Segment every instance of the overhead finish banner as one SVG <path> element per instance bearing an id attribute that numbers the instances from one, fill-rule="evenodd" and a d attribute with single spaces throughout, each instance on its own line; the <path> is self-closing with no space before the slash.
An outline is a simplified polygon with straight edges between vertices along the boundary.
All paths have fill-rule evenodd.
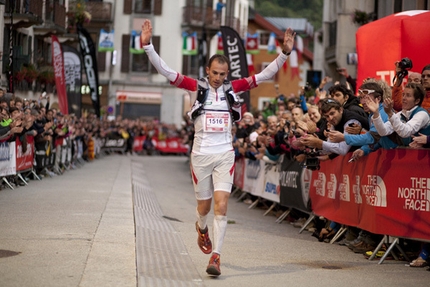
<path id="1" fill-rule="evenodd" d="M 229 80 L 233 80 L 243 78 L 249 76 L 248 70 L 248 66 L 246 56 L 246 51 L 242 40 L 239 35 L 235 30 L 230 27 L 226 26 L 221 26 L 220 31 L 221 29 L 223 43 L 224 55 L 229 59 L 230 63 L 230 67 Z M 249 90 L 239 95 L 242 100 L 242 114 L 250 110 L 250 97 Z"/>
<path id="2" fill-rule="evenodd" d="M 94 110 L 97 117 L 100 117 L 100 98 L 98 86 L 99 86 L 98 73 L 96 54 L 96 48 L 94 43 L 90 35 L 87 30 L 80 25 L 77 25 L 77 29 L 79 37 L 80 44 L 80 48 L 86 73 L 88 84 L 90 88 L 90 94 Z"/>
<path id="3" fill-rule="evenodd" d="M 357 30 L 356 37 L 356 44 L 358 60 L 358 66 L 357 83 L 362 83 L 363 80 L 369 77 L 381 79 L 391 84 L 395 73 L 395 62 L 407 57 L 411 59 L 413 64 L 411 71 L 421 73 L 423 67 L 430 63 L 430 53 L 428 53 L 428 43 L 430 43 L 430 30 L 422 27 L 430 27 L 430 11 L 426 10 L 413 10 L 394 14 L 364 25 Z M 376 40 L 378 45 L 374 45 Z"/>
<path id="4" fill-rule="evenodd" d="M 82 67 L 81 58 L 79 52 L 74 48 L 70 46 L 64 45 L 63 47 L 64 61 L 64 65 L 66 81 L 66 89 L 68 102 L 69 112 L 74 114 L 79 117 L 81 117 L 82 97 L 81 93 L 82 79 Z"/>
<path id="5" fill-rule="evenodd" d="M 64 63 L 62 48 L 60 43 L 58 40 L 57 36 L 53 35 L 51 36 L 52 44 L 52 58 L 54 69 L 54 73 L 57 93 L 59 106 L 60 111 L 64 114 L 68 114 L 68 106 L 66 88 L 65 80 Z"/>

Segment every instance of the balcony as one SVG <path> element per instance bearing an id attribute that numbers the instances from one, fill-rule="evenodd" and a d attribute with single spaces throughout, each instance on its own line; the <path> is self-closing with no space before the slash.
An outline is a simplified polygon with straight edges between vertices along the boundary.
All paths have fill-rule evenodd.
<path id="1" fill-rule="evenodd" d="M 40 25 L 34 27 L 34 31 L 35 35 L 39 35 L 48 36 L 52 34 L 64 34 L 66 31 L 66 9 L 64 5 L 61 5 L 57 2 L 47 3 L 51 1 L 46 1 L 43 8 L 44 14 L 44 24 Z"/>
<path id="2" fill-rule="evenodd" d="M 113 19 L 112 10 L 112 3 L 100 2 L 86 2 L 86 6 L 87 10 L 91 15 L 91 22 L 97 22 L 112 23 Z"/>
<path id="3" fill-rule="evenodd" d="M 183 14 L 182 26 L 187 26 L 191 28 L 200 28 L 204 26 L 206 29 L 210 29 L 219 30 L 221 24 L 220 19 L 217 19 L 215 12 L 211 7 L 185 6 L 187 7 L 183 7 L 182 16 Z"/>
<path id="4" fill-rule="evenodd" d="M 204 26 L 206 29 L 215 33 L 220 30 L 221 24 L 228 26 L 236 30 L 240 35 L 244 35 L 244 27 L 242 27 L 239 19 L 234 17 L 225 17 L 223 24 L 221 18 L 218 18 L 214 10 L 210 7 L 187 6 L 183 8 L 183 14 L 182 26 L 188 28 L 192 30 L 199 30 Z"/>
<path id="5" fill-rule="evenodd" d="M 6 26 L 10 24 L 12 17 L 13 21 L 14 28 L 26 28 L 30 27 L 34 25 L 39 25 L 43 22 L 42 17 L 43 12 L 42 7 L 38 1 L 30 1 L 30 3 L 27 7 L 25 4 L 25 0 L 18 0 L 13 2 L 15 7 L 11 7 L 11 1 L 6 1 L 4 17 L 5 22 Z M 14 9 L 11 14 L 11 8 Z"/>

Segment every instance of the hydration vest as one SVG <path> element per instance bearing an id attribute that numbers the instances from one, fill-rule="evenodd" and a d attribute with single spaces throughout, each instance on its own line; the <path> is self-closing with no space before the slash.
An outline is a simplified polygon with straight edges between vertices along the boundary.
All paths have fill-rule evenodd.
<path id="1" fill-rule="evenodd" d="M 188 114 L 188 115 L 193 121 L 200 115 L 205 113 L 204 103 L 206 102 L 208 96 L 209 90 L 209 86 L 208 82 L 206 78 L 202 78 L 198 80 L 197 98 Z M 235 94 L 232 88 L 231 81 L 225 80 L 223 83 L 223 88 L 227 103 L 228 107 L 228 111 L 230 114 L 233 122 L 241 121 L 241 104 L 238 98 Z"/>

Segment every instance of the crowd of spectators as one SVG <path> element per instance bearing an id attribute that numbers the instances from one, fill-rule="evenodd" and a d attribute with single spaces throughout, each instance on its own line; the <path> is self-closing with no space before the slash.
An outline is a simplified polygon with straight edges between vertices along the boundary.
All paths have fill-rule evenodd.
<path id="1" fill-rule="evenodd" d="M 402 78 L 396 77 L 392 87 L 384 81 L 369 78 L 358 84 L 347 74 L 346 69 L 338 69 L 339 74 L 343 77 L 342 83 L 332 81 L 331 77 L 325 77 L 315 91 L 309 93 L 304 86 L 298 95 L 285 96 L 279 93 L 273 100 L 264 104 L 263 110 L 244 114 L 242 119 L 233 130 L 236 157 L 243 157 L 252 160 L 261 160 L 275 164 L 282 155 L 302 163 L 303 167 L 315 169 L 315 166 L 308 165 L 308 159 L 316 157 L 321 161 L 328 161 L 340 155 L 348 156 L 353 162 L 380 148 L 391 149 L 399 147 L 416 148 L 430 148 L 430 64 L 422 69 L 421 73 L 411 72 L 405 84 Z M 348 246 L 352 252 L 366 254 L 370 256 L 383 237 L 354 227 L 347 227 L 347 233 L 338 240 L 338 244 Z M 318 218 L 307 227 L 319 241 L 329 242 L 341 227 L 338 223 Z M 429 265 L 429 244 L 424 244 L 418 257 L 407 265 L 413 267 L 423 267 Z M 298 227 L 302 226 L 309 215 L 297 211 L 291 220 Z M 395 62 L 397 75 L 402 69 Z M 252 196 L 248 195 L 246 202 L 253 202 Z M 380 251 L 376 256 L 382 256 Z"/>

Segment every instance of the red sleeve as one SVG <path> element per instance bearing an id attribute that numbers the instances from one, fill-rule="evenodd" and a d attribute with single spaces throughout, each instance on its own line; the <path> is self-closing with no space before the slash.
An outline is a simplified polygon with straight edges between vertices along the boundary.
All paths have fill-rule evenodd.
<path id="1" fill-rule="evenodd" d="M 392 93 L 393 107 L 395 111 L 401 111 L 402 109 L 402 96 L 403 90 L 402 92 L 402 87 L 398 87 L 398 86 L 394 84 L 392 88 Z"/>
<path id="2" fill-rule="evenodd" d="M 198 85 L 197 80 L 183 75 L 178 73 L 177 76 L 177 77 L 174 82 L 170 82 L 170 84 L 183 89 L 190 91 L 197 91 L 197 87 Z"/>
<path id="3" fill-rule="evenodd" d="M 238 79 L 231 82 L 233 90 L 236 93 L 240 92 L 244 92 L 254 88 L 258 86 L 256 83 L 255 76 L 250 76 L 250 77 Z"/>

